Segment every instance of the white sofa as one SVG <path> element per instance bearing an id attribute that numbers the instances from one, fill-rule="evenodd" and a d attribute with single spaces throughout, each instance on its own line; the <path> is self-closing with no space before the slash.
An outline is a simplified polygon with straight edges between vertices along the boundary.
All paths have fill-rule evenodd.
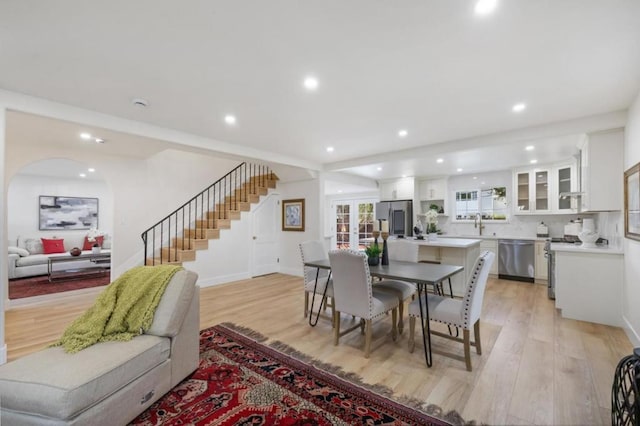
<path id="1" fill-rule="evenodd" d="M 170 282 L 156 311 L 152 325 L 146 333 L 126 342 L 105 342 L 96 344 L 74 354 L 68 354 L 60 347 L 47 348 L 0 366 L 0 425 L 125 425 L 175 386 L 198 367 L 199 357 L 199 289 L 196 285 L 197 274 L 183 270 L 176 273 Z"/>
<path id="2" fill-rule="evenodd" d="M 40 275 L 44 275 L 48 273 L 48 259 L 51 257 L 72 257 L 68 252 L 75 247 L 83 248 L 85 234 L 73 236 L 64 236 L 64 241 L 65 253 L 45 254 L 42 253 L 41 245 L 36 244 L 41 238 L 31 237 L 18 237 L 16 241 L 10 240 L 8 246 L 8 279 L 14 279 Z M 76 269 L 94 266 L 88 259 L 72 262 L 66 262 L 55 265 L 56 270 L 67 269 Z M 100 253 L 110 253 L 110 240 L 106 238 Z M 89 251 L 83 251 L 83 255 L 91 252 Z"/>

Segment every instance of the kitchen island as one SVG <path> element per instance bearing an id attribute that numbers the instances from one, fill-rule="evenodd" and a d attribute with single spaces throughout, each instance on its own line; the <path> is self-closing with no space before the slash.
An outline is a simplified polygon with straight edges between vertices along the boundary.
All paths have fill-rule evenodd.
<path id="1" fill-rule="evenodd" d="M 481 240 L 477 239 L 459 238 L 439 238 L 434 241 L 411 239 L 406 240 L 419 245 L 419 262 L 448 264 L 464 266 L 464 270 L 460 273 L 455 275 L 451 280 L 452 288 L 454 296 L 463 297 L 469 277 L 472 273 L 475 262 L 480 254 L 480 244 Z"/>

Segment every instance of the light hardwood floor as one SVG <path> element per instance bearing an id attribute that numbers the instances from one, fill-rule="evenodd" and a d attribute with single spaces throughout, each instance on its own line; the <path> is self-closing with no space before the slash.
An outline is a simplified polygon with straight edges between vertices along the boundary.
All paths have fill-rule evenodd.
<path id="1" fill-rule="evenodd" d="M 310 327 L 303 315 L 302 278 L 275 274 L 248 280 L 201 289 L 201 327 L 205 328 L 223 322 L 232 322 L 255 330 L 269 337 L 269 342 L 279 340 L 311 356 L 358 374 L 366 383 L 386 385 L 397 395 L 408 395 L 440 406 L 447 410 L 456 410 L 466 419 L 491 424 L 610 424 L 610 396 L 614 370 L 620 358 L 631 353 L 632 346 L 622 329 L 561 318 L 551 301 L 546 298 L 546 286 L 490 279 L 486 291 L 481 324 L 483 355 L 478 355 L 472 350 L 473 372 L 467 372 L 464 363 L 435 354 L 433 368 L 426 368 L 421 345 L 411 355 L 407 348 L 407 331 L 394 343 L 390 335 L 390 320 L 385 318 L 374 325 L 374 343 L 370 359 L 363 357 L 364 336 L 356 332 L 342 338 L 338 347 L 333 346 L 330 322 L 321 318 L 316 328 Z M 10 360 L 39 349 L 56 339 L 67 325 L 91 304 L 97 293 L 96 289 L 87 289 L 33 304 L 12 308 L 6 312 L 6 341 Z M 434 347 L 462 352 L 462 345 L 440 338 L 433 338 Z"/>

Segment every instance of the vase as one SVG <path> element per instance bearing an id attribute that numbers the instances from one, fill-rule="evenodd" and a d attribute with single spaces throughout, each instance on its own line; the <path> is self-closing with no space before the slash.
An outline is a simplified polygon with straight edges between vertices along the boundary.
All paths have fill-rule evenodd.
<path id="1" fill-rule="evenodd" d="M 428 241 L 436 241 L 438 238 L 437 233 L 430 233 L 426 235 L 428 236 L 427 237 Z"/>
<path id="2" fill-rule="evenodd" d="M 101 250 L 102 249 L 98 246 L 96 247 L 92 247 L 92 253 L 95 254 L 100 254 Z"/>
<path id="3" fill-rule="evenodd" d="M 373 256 L 375 257 L 368 257 L 368 264 L 371 266 L 377 266 L 379 263 L 379 259 L 381 259 L 377 256 Z"/>

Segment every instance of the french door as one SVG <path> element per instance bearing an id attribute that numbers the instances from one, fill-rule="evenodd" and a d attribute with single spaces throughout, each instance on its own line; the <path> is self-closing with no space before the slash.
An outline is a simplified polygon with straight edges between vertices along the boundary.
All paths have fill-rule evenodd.
<path id="1" fill-rule="evenodd" d="M 363 250 L 368 242 L 373 240 L 372 230 L 373 232 L 374 206 L 376 200 L 372 199 L 365 200 L 336 200 L 332 203 L 335 227 L 333 230 L 333 248 L 346 249 Z"/>

